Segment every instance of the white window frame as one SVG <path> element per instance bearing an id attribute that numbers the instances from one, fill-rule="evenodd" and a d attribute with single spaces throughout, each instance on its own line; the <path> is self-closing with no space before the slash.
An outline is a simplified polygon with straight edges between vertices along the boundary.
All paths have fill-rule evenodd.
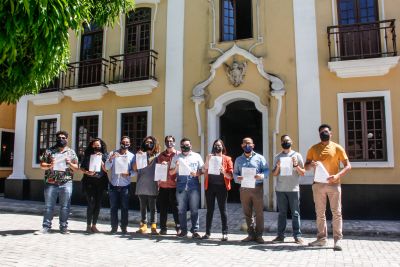
<path id="1" fill-rule="evenodd" d="M 91 116 L 98 116 L 98 138 L 102 138 L 102 129 L 103 115 L 103 111 L 89 111 L 87 112 L 76 112 L 72 114 L 72 129 L 70 147 L 74 150 L 75 150 L 76 140 L 76 121 L 78 117 Z"/>
<path id="2" fill-rule="evenodd" d="M 39 134 L 38 131 L 38 121 L 40 120 L 51 119 L 55 119 L 57 120 L 56 125 L 56 131 L 60 131 L 60 121 L 61 115 L 59 114 L 50 114 L 48 115 L 35 116 L 34 119 L 34 129 L 33 140 L 32 159 L 32 168 L 40 168 L 40 164 L 36 163 L 37 145 L 37 135 Z"/>
<path id="3" fill-rule="evenodd" d="M 152 106 L 146 106 L 144 107 L 139 107 L 129 108 L 117 109 L 117 118 L 116 137 L 116 141 L 115 146 L 117 149 L 117 146 L 120 142 L 121 134 L 122 130 L 121 123 L 121 115 L 124 113 L 146 112 L 147 112 L 147 136 L 150 136 L 152 132 Z"/>
<path id="4" fill-rule="evenodd" d="M 14 144 L 15 142 L 15 130 L 12 129 L 0 128 L 0 145 L 2 141 L 2 132 L 9 132 L 14 133 Z M 13 170 L 13 167 L 0 167 L 0 170 Z"/>
<path id="5" fill-rule="evenodd" d="M 393 134 L 392 129 L 392 121 L 391 102 L 390 91 L 387 90 L 383 91 L 356 92 L 350 93 L 340 93 L 337 95 L 338 103 L 338 111 L 339 133 L 339 143 L 345 148 L 345 137 L 344 112 L 344 100 L 350 98 L 359 98 L 357 99 L 376 97 L 384 97 L 385 113 L 385 123 L 386 141 L 387 161 L 377 162 L 368 161 L 366 162 L 351 162 L 352 168 L 393 168 L 394 166 Z"/>

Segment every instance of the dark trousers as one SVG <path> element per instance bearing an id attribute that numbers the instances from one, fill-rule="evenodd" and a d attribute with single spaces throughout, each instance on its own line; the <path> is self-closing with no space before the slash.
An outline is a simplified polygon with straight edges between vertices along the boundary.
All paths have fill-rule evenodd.
<path id="1" fill-rule="evenodd" d="M 263 235 L 264 225 L 263 202 L 263 185 L 261 184 L 253 188 L 240 188 L 240 197 L 243 211 L 248 229 L 248 236 L 260 237 Z M 255 213 L 255 218 L 253 217 L 253 213 Z"/>
<path id="2" fill-rule="evenodd" d="M 126 229 L 128 224 L 128 216 L 129 194 L 129 186 L 119 187 L 110 185 L 109 193 L 110 201 L 111 224 L 112 230 L 117 230 L 118 228 L 118 209 L 121 208 L 121 229 Z"/>
<path id="3" fill-rule="evenodd" d="M 150 223 L 152 224 L 156 223 L 156 202 L 157 196 L 142 195 L 138 195 L 140 201 L 141 221 L 143 224 L 147 224 L 147 208 L 149 208 L 150 212 Z"/>
<path id="4" fill-rule="evenodd" d="M 285 232 L 287 220 L 287 215 L 289 207 L 290 208 L 292 219 L 293 237 L 297 238 L 301 237 L 300 222 L 300 197 L 299 192 L 276 192 L 277 198 L 277 202 L 279 211 L 278 224 L 278 236 L 285 238 Z"/>
<path id="5" fill-rule="evenodd" d="M 96 225 L 98 218 L 101 206 L 101 203 L 104 191 L 103 182 L 98 178 L 87 178 L 88 180 L 86 183 L 85 190 L 86 194 L 87 206 L 87 225 Z"/>
<path id="6" fill-rule="evenodd" d="M 176 194 L 176 188 L 160 188 L 159 191 L 158 200 L 160 212 L 160 229 L 163 230 L 167 230 L 167 226 L 168 210 L 170 208 L 172 212 L 174 220 L 176 226 L 176 230 L 180 228 L 179 218 L 178 214 Z"/>
<path id="7" fill-rule="evenodd" d="M 228 231 L 227 218 L 227 211 L 226 207 L 228 192 L 225 185 L 217 185 L 209 184 L 208 188 L 205 193 L 206 199 L 207 208 L 206 221 L 206 234 L 210 235 L 215 205 L 215 199 L 217 199 L 219 209 L 221 218 L 222 226 L 222 233 L 226 235 Z"/>

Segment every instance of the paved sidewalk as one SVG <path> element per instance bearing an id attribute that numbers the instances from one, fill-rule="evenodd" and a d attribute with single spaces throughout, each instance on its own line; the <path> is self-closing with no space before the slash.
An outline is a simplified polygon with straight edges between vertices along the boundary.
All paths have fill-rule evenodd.
<path id="1" fill-rule="evenodd" d="M 400 237 L 400 221 L 378 221 L 356 220 L 344 220 L 343 230 L 345 236 L 377 236 Z M 42 202 L 17 200 L 0 197 L 0 212 L 7 213 L 29 214 L 42 215 L 44 203 Z M 245 224 L 240 204 L 234 204 L 230 203 L 228 206 L 228 225 L 230 233 L 244 234 Z M 265 224 L 265 232 L 273 235 L 276 231 L 278 213 L 274 212 L 264 212 Z M 86 206 L 75 206 L 71 207 L 71 218 L 82 220 L 86 220 Z M 301 229 L 304 234 L 315 234 L 316 230 L 315 221 L 311 220 L 302 220 L 302 224 Z M 212 233 L 221 233 L 221 227 L 219 211 L 216 204 L 214 215 Z M 138 210 L 130 210 L 129 223 L 129 227 L 138 227 L 140 220 L 140 215 Z M 107 223 L 110 221 L 109 208 L 102 208 L 98 219 L 102 222 Z M 206 210 L 202 208 L 199 212 L 200 220 L 200 232 L 205 232 L 205 226 Z M 288 218 L 288 232 L 291 232 L 291 220 Z M 173 226 L 172 215 L 169 215 L 169 219 L 168 224 Z M 58 207 L 56 211 L 58 215 Z"/>

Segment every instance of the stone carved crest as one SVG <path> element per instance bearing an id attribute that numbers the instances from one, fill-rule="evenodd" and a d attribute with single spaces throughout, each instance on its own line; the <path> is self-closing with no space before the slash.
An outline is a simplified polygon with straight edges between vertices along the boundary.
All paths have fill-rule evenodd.
<path id="1" fill-rule="evenodd" d="M 223 64 L 225 65 L 225 69 L 229 80 L 232 85 L 236 87 L 243 83 L 245 74 L 246 74 L 247 64 L 247 62 L 246 61 L 242 62 L 241 63 L 235 60 L 231 63 L 233 64 L 230 66 L 227 64 Z"/>

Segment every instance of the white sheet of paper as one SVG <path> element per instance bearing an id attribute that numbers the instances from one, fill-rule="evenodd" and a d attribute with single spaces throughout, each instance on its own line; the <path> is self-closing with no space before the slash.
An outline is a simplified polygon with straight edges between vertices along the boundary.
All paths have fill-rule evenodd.
<path id="1" fill-rule="evenodd" d="M 222 166 L 222 157 L 218 156 L 211 156 L 209 160 L 208 173 L 208 174 L 219 175 L 221 174 L 221 172 L 220 170 Z"/>
<path id="2" fill-rule="evenodd" d="M 155 170 L 155 174 L 154 181 L 167 181 L 168 165 L 166 164 L 156 164 Z"/>
<path id="3" fill-rule="evenodd" d="M 128 173 L 128 169 L 129 163 L 127 156 L 122 156 L 122 155 L 114 158 L 114 163 L 115 173 L 118 174 L 124 174 Z"/>
<path id="4" fill-rule="evenodd" d="M 256 168 L 242 167 L 242 175 L 243 179 L 241 182 L 241 187 L 248 188 L 255 188 L 255 184 L 256 180 L 255 178 L 256 172 Z"/>
<path id="5" fill-rule="evenodd" d="M 67 169 L 66 160 L 66 155 L 58 153 L 59 154 L 55 154 L 55 156 L 53 170 L 58 171 L 63 171 L 63 172 Z"/>
<path id="6" fill-rule="evenodd" d="M 141 154 L 137 153 L 136 156 L 136 161 L 137 169 L 142 169 L 146 167 L 147 167 L 147 153 L 145 152 Z"/>
<path id="7" fill-rule="evenodd" d="M 191 171 L 190 167 L 188 165 L 184 159 L 180 158 L 179 159 L 179 167 L 178 174 L 181 175 L 190 175 Z"/>
<path id="8" fill-rule="evenodd" d="M 100 172 L 101 168 L 102 160 L 102 155 L 96 154 L 92 154 L 90 157 L 89 171 L 94 172 Z"/>
<path id="9" fill-rule="evenodd" d="M 327 177 L 328 178 L 330 176 L 326 169 L 321 162 L 317 162 L 317 164 L 314 175 L 314 180 L 315 182 L 324 183 L 328 183 Z"/>
<path id="10" fill-rule="evenodd" d="M 281 157 L 280 160 L 280 176 L 291 176 L 293 173 L 293 162 L 291 157 Z"/>

